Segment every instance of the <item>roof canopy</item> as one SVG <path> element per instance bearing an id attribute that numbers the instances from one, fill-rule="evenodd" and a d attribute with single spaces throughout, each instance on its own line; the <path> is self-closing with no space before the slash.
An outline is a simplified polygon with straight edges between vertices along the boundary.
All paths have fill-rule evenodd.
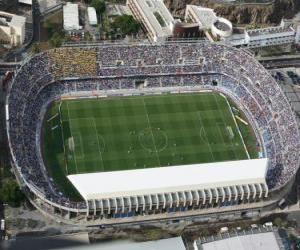
<path id="1" fill-rule="evenodd" d="M 160 193 L 202 189 L 209 188 L 259 183 L 265 183 L 265 177 L 267 169 L 267 158 L 259 159 L 210 163 L 178 166 L 155 168 L 106 172 L 71 175 L 68 178 L 85 200 L 96 199 L 101 199 L 144 195 Z"/>

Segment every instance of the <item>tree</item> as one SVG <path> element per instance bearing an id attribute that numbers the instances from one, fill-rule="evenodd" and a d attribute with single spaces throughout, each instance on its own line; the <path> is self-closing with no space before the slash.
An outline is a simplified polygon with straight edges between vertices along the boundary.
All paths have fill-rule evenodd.
<path id="1" fill-rule="evenodd" d="M 32 45 L 31 51 L 34 55 L 35 54 L 42 52 L 41 51 L 39 43 L 35 43 Z"/>
<path id="2" fill-rule="evenodd" d="M 86 33 L 85 31 L 84 38 L 86 41 L 92 41 L 93 40 L 93 36 L 90 34 L 91 33 L 87 31 Z"/>
<path id="3" fill-rule="evenodd" d="M 99 15 L 103 14 L 106 10 L 106 6 L 104 0 L 92 0 L 91 2 L 91 6 L 95 8 L 95 9 L 98 14 Z"/>
<path id="4" fill-rule="evenodd" d="M 124 14 L 126 15 L 122 15 L 115 18 L 112 24 L 112 28 L 116 31 L 119 31 L 122 35 L 126 35 L 137 34 L 139 31 L 142 25 L 131 16 L 129 15 Z"/>
<path id="5" fill-rule="evenodd" d="M 44 23 L 43 21 L 43 28 L 47 29 L 48 37 L 51 37 L 53 34 L 55 30 L 55 27 L 53 23 L 48 20 L 47 19 Z"/>
<path id="6" fill-rule="evenodd" d="M 7 203 L 11 206 L 14 207 L 18 207 L 24 199 L 25 197 L 23 193 L 21 191 L 16 181 L 14 180 L 10 180 L 6 182 L 5 182 L 0 190 L 0 198 L 3 202 Z"/>
<path id="7" fill-rule="evenodd" d="M 62 35 L 57 32 L 55 32 L 49 41 L 49 42 L 52 48 L 53 47 L 60 47 L 63 41 L 63 35 Z"/>
<path id="8" fill-rule="evenodd" d="M 276 217 L 274 220 L 274 224 L 278 227 L 282 227 L 282 222 L 283 222 L 281 218 L 280 217 Z"/>

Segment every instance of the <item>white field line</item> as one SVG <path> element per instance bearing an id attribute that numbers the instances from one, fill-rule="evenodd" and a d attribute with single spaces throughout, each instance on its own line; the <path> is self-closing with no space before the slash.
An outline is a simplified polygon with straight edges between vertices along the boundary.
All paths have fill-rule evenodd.
<path id="1" fill-rule="evenodd" d="M 74 148 L 74 153 L 73 153 L 76 170 L 77 175 L 79 173 L 77 163 L 76 154 L 75 150 L 76 146 L 76 144 Z M 67 106 L 67 108 L 68 116 L 69 120 L 70 121 L 70 116 L 68 102 L 66 102 Z M 71 127 L 72 124 L 73 123 L 69 122 L 70 130 L 71 137 L 73 137 L 72 133 L 72 129 Z M 81 147 L 83 146 L 81 145 L 80 145 Z M 73 139 L 74 141 L 74 138 Z"/>
<path id="2" fill-rule="evenodd" d="M 215 161 L 212 151 L 207 135 L 205 128 L 203 124 L 202 119 L 200 113 L 200 111 L 196 112 L 198 113 L 198 119 L 200 122 L 202 129 L 203 127 L 204 134 L 206 138 L 206 142 L 210 151 L 213 161 Z M 200 138 L 201 140 L 201 136 L 200 134 Z"/>
<path id="3" fill-rule="evenodd" d="M 76 155 L 77 159 L 83 160 L 84 158 L 84 152 L 82 146 L 82 138 L 81 133 L 76 131 L 77 132 L 73 133 L 73 136 L 74 146 L 76 145 L 75 140 L 75 138 L 78 138 L 80 145 L 80 156 L 77 155 L 79 154 Z"/>
<path id="4" fill-rule="evenodd" d="M 224 125 L 221 123 L 217 123 L 218 130 L 221 136 L 222 140 L 224 144 L 225 145 L 226 145 L 223 135 L 223 134 L 219 125 Z M 233 149 L 234 154 L 236 159 L 238 160 L 238 158 L 235 151 L 231 140 L 230 143 Z"/>
<path id="5" fill-rule="evenodd" d="M 104 164 L 102 154 L 100 149 L 100 145 L 98 137 L 98 131 L 96 125 L 95 119 L 93 116 L 92 119 L 96 135 L 98 147 L 98 149 L 100 156 L 102 165 L 102 169 L 104 172 Z"/>
<path id="6" fill-rule="evenodd" d="M 146 115 L 148 123 L 148 126 L 151 132 L 153 144 L 154 144 L 156 155 L 159 165 L 160 167 L 161 165 L 160 160 L 158 156 L 158 152 L 156 146 L 154 137 L 153 132 L 151 128 L 151 126 L 150 122 L 149 117 L 145 103 L 144 98 L 142 98 L 143 102 L 144 108 Z"/>
<path id="7" fill-rule="evenodd" d="M 237 129 L 239 134 L 245 150 L 246 154 L 248 159 L 250 159 L 250 156 L 248 150 L 246 146 L 242 135 L 238 125 L 235 117 L 231 109 L 231 107 L 226 97 L 224 97 L 225 99 L 231 114 Z"/>
<path id="8" fill-rule="evenodd" d="M 68 175 L 67 157 L 66 152 L 64 140 L 63 124 L 61 113 L 61 108 L 62 102 L 60 102 L 58 109 L 59 116 L 60 120 L 62 139 L 64 153 L 65 161 L 65 165 L 66 175 Z"/>

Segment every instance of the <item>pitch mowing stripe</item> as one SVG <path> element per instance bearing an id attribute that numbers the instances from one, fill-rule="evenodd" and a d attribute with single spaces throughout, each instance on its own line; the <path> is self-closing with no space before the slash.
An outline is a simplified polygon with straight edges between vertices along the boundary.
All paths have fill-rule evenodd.
<path id="1" fill-rule="evenodd" d="M 74 148 L 74 152 L 72 152 L 74 159 L 76 169 L 76 173 L 80 173 L 78 171 L 76 155 L 75 149 L 76 145 Z M 71 137 L 74 138 L 72 134 L 72 123 L 69 122 L 70 130 Z M 70 116 L 68 102 L 66 102 L 67 106 L 68 118 L 70 118 Z"/>
<path id="2" fill-rule="evenodd" d="M 100 156 L 102 165 L 102 169 L 104 172 L 104 165 L 101 151 L 100 150 L 100 146 L 98 137 L 98 133 L 94 117 L 92 117 L 92 119 L 94 127 L 96 134 L 97 141 L 98 145 L 98 149 Z"/>
<path id="3" fill-rule="evenodd" d="M 202 119 L 199 111 L 198 113 L 198 117 L 201 125 L 201 129 L 203 129 L 206 139 L 206 144 L 208 145 L 212 158 L 213 162 L 215 160 L 213 155 L 211 147 L 206 133 L 205 127 L 203 126 Z M 199 135 L 200 137 L 201 139 L 201 134 Z"/>
<path id="4" fill-rule="evenodd" d="M 149 118 L 149 117 L 145 103 L 144 98 L 142 98 L 143 104 L 145 111 L 146 116 L 147 118 L 148 124 L 148 128 L 150 129 L 152 137 L 153 145 L 155 148 L 155 150 L 159 166 L 161 166 L 160 160 L 159 158 L 157 149 L 153 133 L 151 126 L 151 124 Z"/>
<path id="5" fill-rule="evenodd" d="M 66 174 L 68 174 L 68 168 L 66 156 L 65 145 L 64 139 L 63 124 L 62 116 L 61 112 L 61 108 L 62 102 L 60 102 L 58 107 L 59 119 L 60 119 L 61 131 L 62 141 L 64 154 L 65 162 L 65 166 Z"/>

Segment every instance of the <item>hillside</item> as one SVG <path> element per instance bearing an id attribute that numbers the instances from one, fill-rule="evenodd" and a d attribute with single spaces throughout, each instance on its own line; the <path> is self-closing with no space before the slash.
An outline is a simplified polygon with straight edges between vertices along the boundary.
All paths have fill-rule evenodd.
<path id="1" fill-rule="evenodd" d="M 212 8 L 220 15 L 227 18 L 235 24 L 262 24 L 279 23 L 282 18 L 291 18 L 296 13 L 300 11 L 300 0 L 275 0 L 271 3 L 267 4 L 239 4 L 217 3 L 213 1 L 209 0 L 165 0 L 165 3 L 172 12 L 174 16 L 182 18 L 184 17 L 185 6 L 188 4 L 192 4 L 199 5 Z"/>

